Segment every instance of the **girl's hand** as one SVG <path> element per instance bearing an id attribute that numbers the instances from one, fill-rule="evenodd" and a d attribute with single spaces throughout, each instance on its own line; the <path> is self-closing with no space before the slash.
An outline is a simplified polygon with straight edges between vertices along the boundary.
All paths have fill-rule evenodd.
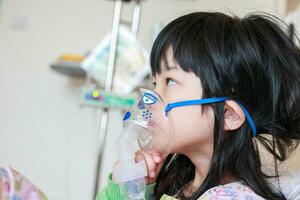
<path id="1" fill-rule="evenodd" d="M 158 152 L 150 151 L 146 151 L 140 150 L 135 153 L 135 161 L 138 162 L 144 160 L 146 164 L 147 168 L 147 172 L 148 176 L 146 178 L 145 176 L 146 184 L 150 184 L 155 182 L 158 174 L 163 164 L 163 158 Z M 115 174 L 112 174 L 112 178 L 113 182 L 115 180 L 114 175 Z M 113 165 L 115 166 L 119 161 L 118 161 Z"/>
<path id="2" fill-rule="evenodd" d="M 135 153 L 136 157 L 135 156 L 135 161 L 138 162 L 144 159 L 147 166 L 147 168 L 148 176 L 144 179 L 146 179 L 146 184 L 150 184 L 155 182 L 161 168 L 163 164 L 163 158 L 158 152 L 150 151 L 146 151 L 140 150 Z"/>

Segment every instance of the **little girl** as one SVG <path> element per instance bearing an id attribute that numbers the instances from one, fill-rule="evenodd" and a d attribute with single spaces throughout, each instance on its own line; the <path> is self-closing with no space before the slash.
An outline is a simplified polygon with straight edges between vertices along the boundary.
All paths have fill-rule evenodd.
<path id="1" fill-rule="evenodd" d="M 219 13 L 197 12 L 180 17 L 168 24 L 161 32 L 154 43 L 151 53 L 151 66 L 155 87 L 154 91 L 159 94 L 164 101 L 175 105 L 168 108 L 172 115 L 172 119 L 176 133 L 174 137 L 170 137 L 170 154 L 164 159 L 161 152 L 149 152 L 141 151 L 137 152 L 136 160 L 145 159 L 148 170 L 146 199 L 215 199 L 223 200 L 228 199 L 259 200 L 263 199 L 280 200 L 288 199 L 278 188 L 269 183 L 270 174 L 263 173 L 258 145 L 262 145 L 275 159 L 283 162 L 299 143 L 300 133 L 300 50 L 278 25 L 278 20 L 266 15 L 250 15 L 243 18 L 234 17 Z M 98 196 L 96 200 L 122 200 L 119 186 L 113 182 L 110 175 L 108 184 Z M 275 162 L 275 173 L 277 170 L 277 162 Z"/>

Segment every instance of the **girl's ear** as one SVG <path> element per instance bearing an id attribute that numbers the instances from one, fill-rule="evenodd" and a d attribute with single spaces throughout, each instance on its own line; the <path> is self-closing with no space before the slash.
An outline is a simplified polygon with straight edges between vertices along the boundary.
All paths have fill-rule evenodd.
<path id="1" fill-rule="evenodd" d="M 241 127 L 245 120 L 245 115 L 242 109 L 239 105 L 239 104 L 232 100 L 227 100 L 226 102 L 225 100 L 224 115 L 224 130 L 227 131 L 235 130 Z"/>

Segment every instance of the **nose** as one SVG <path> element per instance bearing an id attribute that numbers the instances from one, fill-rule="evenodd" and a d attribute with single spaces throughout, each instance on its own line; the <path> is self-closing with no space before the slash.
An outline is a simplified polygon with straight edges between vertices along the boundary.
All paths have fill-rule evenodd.
<path id="1" fill-rule="evenodd" d="M 157 94 L 160 99 L 163 100 L 163 96 L 164 92 L 163 94 L 163 88 L 161 87 L 158 86 L 160 85 L 156 85 L 153 91 Z"/>
<path id="2" fill-rule="evenodd" d="M 163 93 L 158 90 L 153 90 L 158 97 L 160 102 L 161 100 L 163 103 L 164 99 Z"/>

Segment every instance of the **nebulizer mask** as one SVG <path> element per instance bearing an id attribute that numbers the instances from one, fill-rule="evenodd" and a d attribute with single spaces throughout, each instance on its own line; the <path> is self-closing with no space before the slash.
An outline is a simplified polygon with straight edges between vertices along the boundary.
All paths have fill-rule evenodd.
<path id="1" fill-rule="evenodd" d="M 117 145 L 118 161 L 113 169 L 113 180 L 120 184 L 122 194 L 126 200 L 139 200 L 144 199 L 145 191 L 146 187 L 145 178 L 147 175 L 147 170 L 145 161 L 135 162 L 135 151 L 136 153 L 135 143 L 137 142 L 140 148 L 145 151 L 156 151 L 163 155 L 167 155 L 170 150 L 170 139 L 174 133 L 173 124 L 171 119 L 171 115 L 165 112 L 166 105 L 158 93 L 144 89 L 140 89 L 140 97 L 135 106 L 130 111 L 125 113 L 123 120 L 123 125 L 121 133 L 117 141 Z"/>

